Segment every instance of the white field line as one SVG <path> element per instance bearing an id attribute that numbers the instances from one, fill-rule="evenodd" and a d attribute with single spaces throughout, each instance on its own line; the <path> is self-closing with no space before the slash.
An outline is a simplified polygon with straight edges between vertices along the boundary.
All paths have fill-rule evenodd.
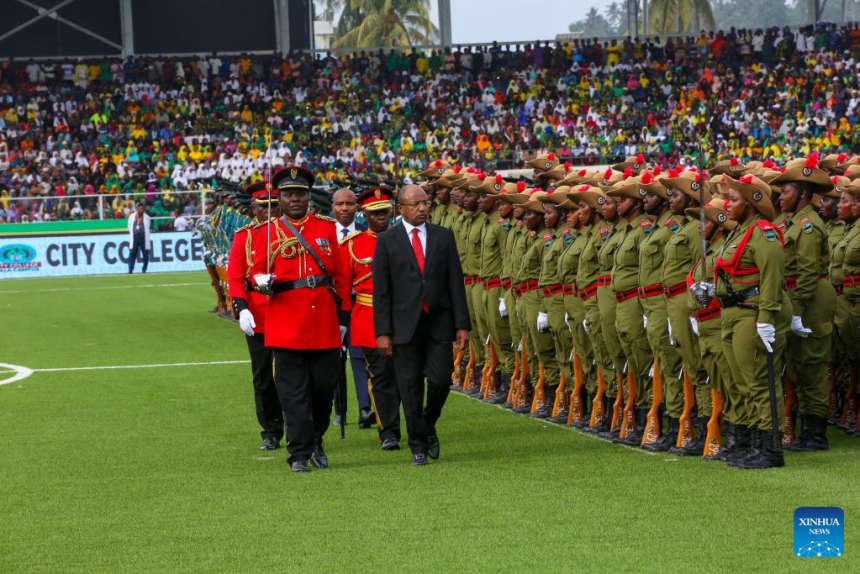
<path id="1" fill-rule="evenodd" d="M 191 283 L 148 284 L 138 285 L 101 286 L 87 287 L 52 288 L 48 289 L 12 290 L 0 290 L 0 297 L 7 294 L 35 293 L 56 292 L 83 291 L 108 290 L 125 289 L 150 288 L 178 287 L 191 286 L 200 286 L 210 284 L 203 282 L 195 282 Z"/>
<path id="2" fill-rule="evenodd" d="M 5 373 L 12 372 L 16 373 L 12 378 L 0 381 L 0 386 L 13 383 L 28 377 L 35 373 L 47 373 L 81 371 L 115 370 L 130 369 L 164 368 L 177 367 L 200 366 L 240 364 L 249 364 L 250 360 L 231 360 L 229 361 L 191 362 L 141 365 L 127 365 L 103 366 L 55 368 L 37 369 L 32 369 L 25 367 L 10 364 L 0 363 L 0 368 L 10 369 L 1 373 Z"/>

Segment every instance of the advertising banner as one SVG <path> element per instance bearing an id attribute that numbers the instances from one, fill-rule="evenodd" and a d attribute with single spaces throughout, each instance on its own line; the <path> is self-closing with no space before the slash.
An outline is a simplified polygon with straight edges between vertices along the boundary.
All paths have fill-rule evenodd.
<path id="1" fill-rule="evenodd" d="M 0 238 L 0 279 L 11 278 L 127 273 L 130 247 L 128 234 Z M 196 271 L 205 269 L 202 259 L 203 245 L 201 238 L 193 236 L 191 232 L 152 233 L 152 248 L 149 254 L 148 272 Z M 141 270 L 142 258 L 138 257 L 136 272 Z"/>

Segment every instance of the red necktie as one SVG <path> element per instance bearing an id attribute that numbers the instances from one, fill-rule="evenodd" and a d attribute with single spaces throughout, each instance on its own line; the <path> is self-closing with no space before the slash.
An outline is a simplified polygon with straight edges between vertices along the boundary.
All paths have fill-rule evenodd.
<path id="1" fill-rule="evenodd" d="M 425 261 L 425 257 L 421 242 L 419 235 L 419 231 L 417 228 L 413 228 L 412 244 L 418 267 L 421 273 L 424 274 Z M 425 299 L 422 306 L 422 310 L 426 313 L 429 312 L 429 308 L 426 299 Z"/>

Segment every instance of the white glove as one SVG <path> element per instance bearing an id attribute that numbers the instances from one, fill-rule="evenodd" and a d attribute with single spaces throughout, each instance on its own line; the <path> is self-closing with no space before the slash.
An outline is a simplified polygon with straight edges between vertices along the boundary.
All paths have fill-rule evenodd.
<path id="1" fill-rule="evenodd" d="M 549 328 L 548 315 L 544 312 L 539 312 L 537 319 L 537 327 L 539 332 L 546 332 Z"/>
<path id="2" fill-rule="evenodd" d="M 675 343 L 672 332 L 672 328 L 671 321 L 667 319 L 668 329 L 668 334 L 670 345 L 674 346 Z"/>
<path id="3" fill-rule="evenodd" d="M 253 337 L 255 333 L 254 334 L 254 329 L 256 325 L 254 318 L 250 310 L 245 309 L 240 312 L 239 317 L 239 324 L 242 331 L 247 335 Z"/>
<path id="4" fill-rule="evenodd" d="M 756 330 L 764 345 L 768 352 L 773 352 L 772 346 L 771 344 L 775 342 L 775 329 L 774 325 L 767 323 L 756 323 Z"/>
<path id="5" fill-rule="evenodd" d="M 807 338 L 812 332 L 812 330 L 805 327 L 802 323 L 802 318 L 799 316 L 792 316 L 790 329 L 792 333 L 802 338 Z"/>
<path id="6" fill-rule="evenodd" d="M 341 339 L 341 344 L 343 344 L 345 340 L 345 337 L 349 329 L 345 326 L 339 326 L 340 337 Z"/>
<path id="7" fill-rule="evenodd" d="M 564 321 L 566 325 L 570 328 L 569 321 L 569 314 L 567 313 L 565 313 Z"/>
<path id="8" fill-rule="evenodd" d="M 646 328 L 647 328 L 648 319 L 647 316 L 643 315 L 643 327 Z"/>
<path id="9" fill-rule="evenodd" d="M 583 320 L 582 324 L 583 328 L 587 335 L 590 335 L 590 330 L 587 324 L 587 320 Z"/>
<path id="10" fill-rule="evenodd" d="M 699 336 L 699 331 L 698 322 L 696 318 L 692 316 L 690 316 L 690 322 L 692 329 L 696 336 Z"/>
<path id="11" fill-rule="evenodd" d="M 508 315 L 506 307 L 506 303 L 504 298 L 499 298 L 499 312 L 501 317 L 507 317 Z"/>

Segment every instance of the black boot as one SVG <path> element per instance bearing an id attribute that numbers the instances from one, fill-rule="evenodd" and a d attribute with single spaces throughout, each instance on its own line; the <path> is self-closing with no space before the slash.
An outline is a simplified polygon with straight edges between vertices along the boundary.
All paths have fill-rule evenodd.
<path id="1" fill-rule="evenodd" d="M 774 440 L 772 431 L 759 429 L 754 429 L 754 435 L 759 436 L 755 441 L 759 447 L 752 450 L 754 454 L 734 464 L 735 467 L 742 469 L 763 469 L 784 467 L 783 450 L 781 444 L 781 440 Z"/>
<path id="2" fill-rule="evenodd" d="M 735 441 L 731 448 L 724 448 L 719 459 L 720 460 L 731 464 L 748 456 L 751 448 L 751 429 L 745 425 L 734 425 Z"/>
<path id="3" fill-rule="evenodd" d="M 736 467 L 748 460 L 751 460 L 759 457 L 762 446 L 762 434 L 760 430 L 751 426 L 749 429 L 749 447 L 744 451 L 739 451 L 729 462 L 729 466 L 733 466 Z"/>
<path id="4" fill-rule="evenodd" d="M 535 412 L 528 415 L 533 418 L 542 419 L 547 419 L 551 417 L 554 405 L 556 392 L 557 392 L 558 386 L 546 387 L 545 400 L 542 406 Z"/>
<path id="5" fill-rule="evenodd" d="M 670 417 L 668 417 L 668 427 L 661 436 L 655 443 L 643 445 L 642 448 L 650 452 L 667 452 L 670 448 L 674 447 L 677 441 L 679 429 L 679 419 Z"/>
<path id="6" fill-rule="evenodd" d="M 702 417 L 698 417 L 694 419 L 694 438 L 681 448 L 675 447 L 669 449 L 669 453 L 683 456 L 701 456 L 704 450 L 706 427 L 706 420 Z"/>
<path id="7" fill-rule="evenodd" d="M 641 445 L 648 414 L 648 409 L 636 409 L 636 426 L 632 433 L 628 434 L 620 443 L 629 446 L 637 447 Z"/>
<path id="8" fill-rule="evenodd" d="M 802 418 L 802 437 L 796 440 L 785 447 L 785 450 L 800 452 L 806 452 L 824 450 L 829 450 L 829 444 L 826 437 L 827 421 L 825 418 L 805 415 Z"/>
<path id="9" fill-rule="evenodd" d="M 489 404 L 501 404 L 505 403 L 510 389 L 511 381 L 511 374 L 499 373 L 499 381 L 496 394 L 483 400 Z"/>
<path id="10" fill-rule="evenodd" d="M 707 460 L 715 460 L 724 461 L 728 451 L 734 448 L 736 444 L 735 429 L 735 425 L 728 423 L 724 423 L 721 428 L 722 434 L 725 439 L 725 443 L 721 447 L 717 454 L 712 456 L 708 455 L 704 457 Z"/>

